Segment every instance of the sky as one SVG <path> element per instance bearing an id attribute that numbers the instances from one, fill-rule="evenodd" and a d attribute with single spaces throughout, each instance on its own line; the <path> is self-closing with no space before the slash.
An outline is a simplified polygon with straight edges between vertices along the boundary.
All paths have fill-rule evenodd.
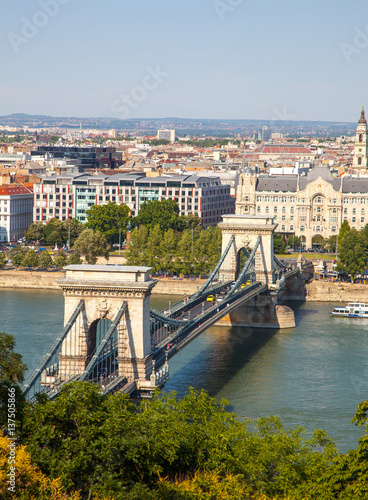
<path id="1" fill-rule="evenodd" d="M 368 5 L 360 0 L 308 0 L 265 0 L 258 2 L 243 0 L 14 0 L 3 2 L 0 23 L 1 42 L 0 115 L 23 113 L 62 116 L 133 118 L 193 118 L 342 121 L 357 122 L 362 105 L 368 105 Z"/>

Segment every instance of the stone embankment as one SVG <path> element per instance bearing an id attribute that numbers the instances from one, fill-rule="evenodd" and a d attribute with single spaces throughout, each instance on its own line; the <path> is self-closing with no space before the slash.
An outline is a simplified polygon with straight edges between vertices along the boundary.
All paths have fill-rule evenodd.
<path id="1" fill-rule="evenodd" d="M 39 289 L 49 289 L 60 290 L 57 281 L 65 276 L 65 272 L 42 270 L 34 270 L 30 271 L 26 270 L 4 269 L 0 271 L 0 288 Z M 196 292 L 206 281 L 197 279 L 193 280 L 188 279 L 178 280 L 174 280 L 171 278 L 160 278 L 152 293 L 159 294 L 176 295 L 181 295 L 185 294 L 190 295 Z"/>
<path id="2" fill-rule="evenodd" d="M 335 283 L 319 280 L 321 281 L 313 281 L 306 285 L 307 295 L 306 300 L 309 301 L 332 302 L 336 303 L 339 302 L 368 302 L 368 284 L 339 283 Z"/>
<path id="3" fill-rule="evenodd" d="M 307 294 L 306 301 L 335 302 L 347 302 L 351 301 L 368 302 L 368 285 L 361 284 L 341 283 L 334 283 L 326 281 L 313 281 L 306 285 Z M 39 289 L 48 289 L 61 290 L 56 281 L 64 277 L 64 273 L 59 271 L 35 270 L 30 271 L 26 270 L 4 269 L 0 271 L 0 288 Z M 160 278 L 152 293 L 167 295 L 190 295 L 196 292 L 203 284 L 205 280 L 193 279 L 174 280 L 171 278 Z"/>

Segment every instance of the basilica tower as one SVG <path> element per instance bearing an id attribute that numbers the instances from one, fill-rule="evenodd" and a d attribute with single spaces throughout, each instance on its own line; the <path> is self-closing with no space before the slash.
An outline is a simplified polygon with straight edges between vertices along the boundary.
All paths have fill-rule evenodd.
<path id="1" fill-rule="evenodd" d="M 360 118 L 357 126 L 356 133 L 356 137 L 354 147 L 353 168 L 367 169 L 367 124 L 363 106 Z"/>

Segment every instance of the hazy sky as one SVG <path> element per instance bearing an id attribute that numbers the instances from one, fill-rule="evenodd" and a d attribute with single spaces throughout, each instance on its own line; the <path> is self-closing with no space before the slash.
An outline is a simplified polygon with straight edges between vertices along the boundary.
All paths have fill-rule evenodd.
<path id="1" fill-rule="evenodd" d="M 59 116 L 105 116 L 126 118 L 159 117 L 358 121 L 362 103 L 368 105 L 368 6 L 362 0 L 308 0 L 265 0 L 256 2 L 248 0 L 9 0 L 3 3 L 0 23 L 1 37 L 0 115 L 18 112 Z"/>

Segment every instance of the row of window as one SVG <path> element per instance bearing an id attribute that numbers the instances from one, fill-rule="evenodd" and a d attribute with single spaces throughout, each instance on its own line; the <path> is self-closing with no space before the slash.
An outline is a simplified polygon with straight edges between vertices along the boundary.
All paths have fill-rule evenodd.
<path id="1" fill-rule="evenodd" d="M 296 198 L 293 196 L 277 196 L 261 195 L 263 196 L 258 195 L 255 200 L 258 202 L 278 202 L 287 203 L 285 202 L 293 203 L 297 202 L 306 203 L 306 198 Z M 341 201 L 345 204 L 356 204 L 360 203 L 361 204 L 366 204 L 367 198 L 346 197 Z M 307 201 L 307 203 L 320 204 L 324 204 L 326 200 L 322 196 L 318 196 L 313 199 Z M 250 202 L 251 200 L 250 196 L 245 196 L 244 199 L 245 202 Z M 337 199 L 329 199 L 329 203 L 337 204 Z"/>

